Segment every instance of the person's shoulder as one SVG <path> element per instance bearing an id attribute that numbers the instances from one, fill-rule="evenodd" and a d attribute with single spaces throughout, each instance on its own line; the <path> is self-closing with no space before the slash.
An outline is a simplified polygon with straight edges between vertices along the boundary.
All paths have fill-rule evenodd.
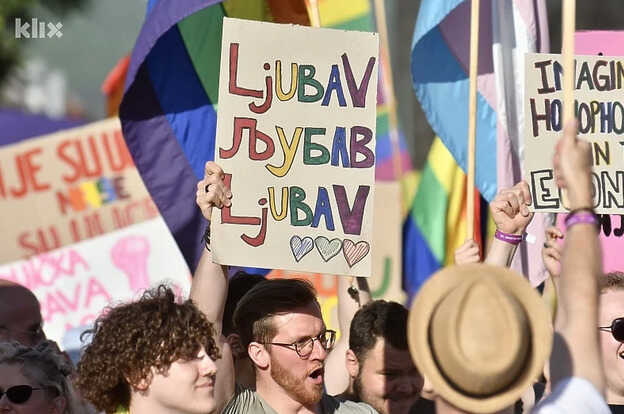
<path id="1" fill-rule="evenodd" d="M 257 396 L 256 392 L 250 389 L 241 387 L 237 384 L 234 396 L 226 405 L 224 409 L 222 410 L 222 414 L 233 414 L 241 412 L 241 410 L 251 410 L 257 402 Z"/>
<path id="2" fill-rule="evenodd" d="M 322 401 L 325 413 L 332 414 L 378 414 L 376 410 L 366 403 L 348 400 L 340 396 L 334 396 L 324 395 Z"/>
<path id="3" fill-rule="evenodd" d="M 584 378 L 576 377 L 569 377 L 561 381 L 556 385 L 551 394 L 545 398 L 532 410 L 531 414 L 609 414 L 611 413 L 601 393 L 595 388 L 593 384 Z"/>

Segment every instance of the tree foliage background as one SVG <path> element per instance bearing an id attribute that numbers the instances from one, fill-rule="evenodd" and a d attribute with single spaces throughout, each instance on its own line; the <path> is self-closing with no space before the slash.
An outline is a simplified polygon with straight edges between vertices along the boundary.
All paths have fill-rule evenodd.
<path id="1" fill-rule="evenodd" d="M 16 67 L 19 63 L 23 53 L 15 36 L 15 22 L 18 17 L 23 21 L 29 21 L 33 16 L 33 10 L 39 7 L 43 7 L 58 16 L 64 16 L 73 11 L 82 9 L 90 0 L 45 0 L 45 5 L 42 0 L 0 0 L 0 85 L 2 85 L 9 75 Z"/>

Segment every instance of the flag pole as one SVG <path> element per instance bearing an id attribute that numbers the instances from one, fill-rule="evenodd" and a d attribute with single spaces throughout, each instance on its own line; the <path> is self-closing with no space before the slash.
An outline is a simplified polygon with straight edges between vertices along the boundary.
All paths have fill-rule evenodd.
<path id="1" fill-rule="evenodd" d="M 574 42 L 575 20 L 575 0 L 563 0 L 562 31 L 562 44 L 563 72 L 564 76 L 563 83 L 563 115 L 564 125 L 571 120 L 575 118 L 574 111 Z"/>
<path id="2" fill-rule="evenodd" d="M 466 200 L 467 204 L 466 239 L 474 239 L 474 221 L 475 203 L 475 163 L 476 121 L 477 109 L 476 105 L 477 91 L 478 59 L 479 33 L 479 0 L 472 0 L 471 9 L 470 54 L 469 79 L 469 107 L 468 138 L 468 155 L 467 178 L 467 187 Z"/>
<path id="3" fill-rule="evenodd" d="M 318 0 L 306 0 L 305 2 L 309 19 L 310 19 L 310 25 L 317 28 L 321 26 L 320 15 L 318 3 Z"/>
<path id="4" fill-rule="evenodd" d="M 402 167 L 400 153 L 398 131 L 398 121 L 395 92 L 394 87 L 388 35 L 385 5 L 385 0 L 375 0 L 374 4 L 375 6 L 376 24 L 379 34 L 381 43 L 380 48 L 381 64 L 377 67 L 380 67 L 382 72 L 383 86 L 384 95 L 388 112 L 389 128 L 389 133 L 392 150 L 392 161 L 395 179 L 399 181 L 402 175 Z"/>

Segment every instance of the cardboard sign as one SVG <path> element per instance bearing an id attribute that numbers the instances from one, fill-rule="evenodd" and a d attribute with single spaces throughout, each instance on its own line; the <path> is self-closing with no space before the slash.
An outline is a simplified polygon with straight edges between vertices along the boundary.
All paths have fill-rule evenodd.
<path id="1" fill-rule="evenodd" d="M 321 273 L 370 276 L 372 267 L 371 250 L 373 219 L 378 38 L 376 34 L 265 23 L 224 18 L 219 91 L 219 103 L 215 160 L 223 169 L 233 194 L 232 206 L 216 212 L 211 225 L 214 258 L 217 263 Z"/>
<path id="2" fill-rule="evenodd" d="M 165 281 L 182 297 L 187 297 L 190 289 L 190 273 L 177 247 L 162 218 L 158 217 L 108 234 L 36 256 L 28 260 L 21 260 L 0 266 L 0 279 L 6 279 L 23 285 L 31 290 L 40 301 L 45 334 L 63 346 L 63 338 L 68 331 L 75 328 L 87 329 L 105 307 L 136 298 L 147 288 Z"/>
<path id="3" fill-rule="evenodd" d="M 158 216 L 158 212 L 144 186 L 125 144 L 118 119 L 114 118 L 45 136 L 34 138 L 0 148 L 0 233 L 3 237 L 3 245 L 0 251 L 0 263 L 26 258 L 137 223 Z"/>
<path id="4" fill-rule="evenodd" d="M 402 288 L 402 276 L 401 272 L 402 254 L 401 238 L 402 226 L 401 212 L 397 207 L 400 200 L 400 186 L 398 182 L 377 182 L 376 186 L 374 234 L 372 253 L 373 263 L 373 271 L 368 283 L 373 299 L 382 299 L 405 303 L 406 295 Z M 274 270 L 267 275 L 268 278 L 303 278 L 311 282 L 315 288 L 324 319 L 329 329 L 340 330 L 337 311 L 338 278 L 332 275 L 289 272 Z"/>
<path id="5" fill-rule="evenodd" d="M 624 58 L 601 56 L 576 56 L 575 85 L 575 111 L 579 124 L 579 138 L 587 140 L 591 143 L 593 163 L 592 179 L 594 194 L 594 207 L 596 212 L 606 214 L 624 214 Z M 552 164 L 552 157 L 563 126 L 562 117 L 562 67 L 560 55 L 544 54 L 526 54 L 525 124 L 525 145 L 524 164 L 527 181 L 531 188 L 534 210 L 541 212 L 565 212 L 569 210 L 556 185 Z"/>

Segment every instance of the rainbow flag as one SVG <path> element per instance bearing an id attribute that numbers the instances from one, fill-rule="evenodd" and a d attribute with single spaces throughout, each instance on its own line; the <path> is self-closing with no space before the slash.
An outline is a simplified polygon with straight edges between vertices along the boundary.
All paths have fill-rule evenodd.
<path id="1" fill-rule="evenodd" d="M 467 162 L 467 142 L 469 81 L 470 1 L 456 0 L 422 0 L 413 38 L 411 68 L 415 92 L 434 131 L 439 137 L 434 141 L 410 214 L 404 225 L 404 283 L 409 294 L 413 295 L 424 281 L 440 267 L 451 263 L 455 249 L 464 242 L 465 234 L 465 221 L 462 178 Z M 519 160 L 522 153 L 522 101 L 517 91 L 523 77 L 514 73 L 514 67 L 523 69 L 523 52 L 534 50 L 544 41 L 545 25 L 543 0 L 532 2 L 513 0 L 509 2 L 497 2 L 486 0 L 481 2 L 480 15 L 477 112 L 476 172 L 475 186 L 486 201 L 492 201 L 500 186 L 508 187 L 520 180 Z M 528 256 L 526 251 L 520 253 L 519 270 L 527 272 L 526 262 L 541 262 L 534 247 Z M 479 221 L 475 219 L 475 228 L 479 228 Z M 539 269 L 534 272 L 538 279 Z"/>
<path id="2" fill-rule="evenodd" d="M 404 275 L 403 286 L 410 299 L 430 276 L 442 267 L 453 264 L 454 251 L 464 243 L 466 231 L 466 176 L 440 138 L 435 137 L 426 162 L 421 174 L 417 190 L 403 228 L 403 269 Z M 481 208 L 481 198 L 475 190 L 475 231 L 477 235 L 477 242 L 481 245 L 483 230 L 480 225 L 486 221 L 481 217 L 481 211 L 488 211 Z"/>
<path id="3" fill-rule="evenodd" d="M 221 2 L 216 0 L 153 0 L 148 3 L 147 15 L 133 50 L 127 75 L 125 92 L 119 112 L 126 141 L 145 184 L 173 235 L 189 267 L 194 270 L 199 259 L 203 245 L 201 241 L 206 224 L 194 202 L 197 182 L 203 177 L 205 161 L 214 159 L 215 136 L 222 25 L 225 16 L 256 20 L 309 25 L 304 1 L 278 0 L 229 0 Z"/>
<path id="4" fill-rule="evenodd" d="M 200 256 L 202 247 L 201 239 L 206 225 L 194 202 L 197 182 L 203 177 L 205 161 L 214 159 L 214 152 L 222 24 L 224 17 L 310 25 L 304 0 L 186 0 L 182 2 L 171 0 L 149 0 L 146 19 L 133 50 L 127 75 L 125 93 L 119 112 L 126 141 L 145 184 L 173 235 L 190 268 L 194 269 Z M 323 26 L 345 29 L 369 31 L 373 29 L 369 0 L 321 0 L 319 6 Z M 378 166 L 376 173 L 377 179 L 394 179 L 391 145 L 388 132 L 388 121 L 383 99 L 379 99 L 377 149 Z M 400 139 L 402 168 L 406 171 L 411 169 L 411 163 L 404 140 Z"/>

